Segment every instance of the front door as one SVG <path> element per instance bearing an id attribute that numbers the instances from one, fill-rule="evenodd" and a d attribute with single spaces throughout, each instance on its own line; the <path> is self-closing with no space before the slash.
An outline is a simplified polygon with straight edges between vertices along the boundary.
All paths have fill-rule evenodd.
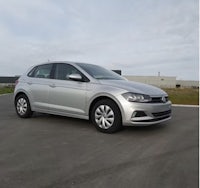
<path id="1" fill-rule="evenodd" d="M 49 107 L 50 111 L 58 113 L 66 114 L 74 115 L 72 114 L 79 115 L 85 115 L 86 113 L 86 108 L 87 82 L 75 81 L 69 79 L 69 75 L 75 73 L 80 73 L 76 68 L 71 65 L 63 63 L 58 63 L 55 68 L 54 79 L 51 80 L 50 88 L 49 93 Z"/>

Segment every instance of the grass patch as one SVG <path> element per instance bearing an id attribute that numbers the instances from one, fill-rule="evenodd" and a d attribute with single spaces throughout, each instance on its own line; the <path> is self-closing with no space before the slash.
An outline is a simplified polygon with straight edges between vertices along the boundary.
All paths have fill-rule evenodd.
<path id="1" fill-rule="evenodd" d="M 174 104 L 178 104 L 195 105 L 199 105 L 199 89 L 187 88 L 178 88 L 168 89 L 164 88 L 166 89 L 162 89 L 167 92 L 169 96 L 169 98 L 172 102 Z"/>
<path id="2" fill-rule="evenodd" d="M 2 94 L 13 93 L 14 91 L 14 86 L 3 86 L 5 87 L 0 87 L 0 94 Z"/>

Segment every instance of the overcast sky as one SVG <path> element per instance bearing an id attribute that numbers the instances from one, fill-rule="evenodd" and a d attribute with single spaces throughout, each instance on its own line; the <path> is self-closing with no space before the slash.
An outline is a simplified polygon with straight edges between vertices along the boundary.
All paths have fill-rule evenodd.
<path id="1" fill-rule="evenodd" d="M 178 79 L 198 80 L 199 74 L 198 46 L 199 42 L 198 37 L 198 0 L 35 0 L 31 1 L 23 0 L 0 0 L 0 76 L 21 75 L 30 66 L 51 60 L 60 60 L 86 62 L 101 65 L 109 69 L 121 69 L 124 75 L 158 75 L 158 71 L 164 76 L 177 76 Z"/>

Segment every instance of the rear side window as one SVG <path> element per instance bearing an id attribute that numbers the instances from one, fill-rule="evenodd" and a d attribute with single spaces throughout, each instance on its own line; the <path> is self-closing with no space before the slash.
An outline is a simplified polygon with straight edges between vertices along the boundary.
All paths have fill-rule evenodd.
<path id="1" fill-rule="evenodd" d="M 44 65 L 40 65 L 32 69 L 28 74 L 29 77 L 42 78 L 50 78 L 52 68 L 53 64 L 46 64 Z"/>

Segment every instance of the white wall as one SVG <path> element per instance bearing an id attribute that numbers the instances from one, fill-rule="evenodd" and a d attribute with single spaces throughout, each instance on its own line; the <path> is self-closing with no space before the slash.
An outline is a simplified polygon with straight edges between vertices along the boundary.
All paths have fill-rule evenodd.
<path id="1" fill-rule="evenodd" d="M 198 88 L 199 86 L 199 81 L 195 81 L 181 80 L 177 80 L 177 84 L 181 86 L 182 87 L 194 87 Z"/>
<path id="2" fill-rule="evenodd" d="M 126 75 L 128 76 L 123 76 L 126 78 L 131 81 L 134 81 L 148 84 L 158 86 L 156 87 L 169 88 L 175 88 L 176 86 L 176 77 L 159 76 L 132 76 Z"/>

